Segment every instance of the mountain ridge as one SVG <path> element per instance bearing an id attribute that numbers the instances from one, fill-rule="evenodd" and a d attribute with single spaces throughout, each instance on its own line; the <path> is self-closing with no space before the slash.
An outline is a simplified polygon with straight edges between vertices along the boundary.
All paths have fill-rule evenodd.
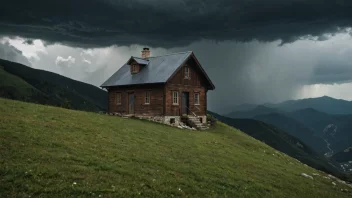
<path id="1" fill-rule="evenodd" d="M 258 106 L 263 106 L 281 111 L 290 112 L 296 111 L 302 109 L 308 108 L 312 108 L 324 113 L 333 114 L 352 114 L 352 101 L 345 100 L 341 99 L 337 99 L 332 97 L 326 96 L 312 98 L 308 98 L 293 100 L 289 100 L 278 103 L 267 103 L 255 105 L 256 104 L 249 104 L 247 103 L 243 106 L 237 105 L 231 113 L 227 113 L 226 115 L 231 115 L 229 114 L 238 112 L 237 109 L 241 108 L 241 111 L 250 111 L 254 109 Z"/>
<path id="2" fill-rule="evenodd" d="M 32 102 L 57 106 L 64 106 L 68 108 L 91 111 L 106 111 L 107 107 L 107 92 L 95 86 L 75 80 L 71 79 L 55 73 L 43 70 L 34 69 L 30 67 L 17 63 L 0 59 L 0 71 L 3 78 L 0 79 L 0 85 L 1 89 L 0 93 L 0 97 L 12 99 Z"/>

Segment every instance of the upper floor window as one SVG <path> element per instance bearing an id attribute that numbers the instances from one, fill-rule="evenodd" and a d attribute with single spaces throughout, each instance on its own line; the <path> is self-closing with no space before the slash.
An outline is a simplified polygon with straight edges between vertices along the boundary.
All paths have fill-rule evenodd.
<path id="1" fill-rule="evenodd" d="M 200 100 L 199 102 L 200 98 L 199 96 L 201 95 L 198 93 L 194 93 L 194 103 L 195 105 L 199 105 L 200 104 Z"/>
<path id="2" fill-rule="evenodd" d="M 145 92 L 145 104 L 150 104 L 150 91 L 146 91 L 148 92 Z"/>
<path id="3" fill-rule="evenodd" d="M 137 65 L 135 64 L 133 64 L 131 70 L 132 68 L 132 73 L 134 73 L 138 72 L 137 67 Z"/>
<path id="4" fill-rule="evenodd" d="M 117 105 L 121 104 L 121 93 L 116 93 L 116 104 L 119 104 Z"/>
<path id="5" fill-rule="evenodd" d="M 190 72 L 189 67 L 185 67 L 184 69 L 185 73 L 185 78 L 188 79 L 190 78 Z"/>
<path id="6" fill-rule="evenodd" d="M 175 91 L 173 93 L 173 104 L 178 104 L 179 103 L 178 100 L 178 93 L 179 92 Z"/>

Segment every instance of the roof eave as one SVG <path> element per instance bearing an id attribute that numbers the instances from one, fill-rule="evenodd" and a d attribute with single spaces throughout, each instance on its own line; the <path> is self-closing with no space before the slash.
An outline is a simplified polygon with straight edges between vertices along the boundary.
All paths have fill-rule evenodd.
<path id="1" fill-rule="evenodd" d="M 167 82 L 155 82 L 153 83 L 146 83 L 132 84 L 118 85 L 110 85 L 100 86 L 104 88 L 115 87 L 119 87 L 132 86 L 145 85 L 160 84 L 164 84 Z"/>

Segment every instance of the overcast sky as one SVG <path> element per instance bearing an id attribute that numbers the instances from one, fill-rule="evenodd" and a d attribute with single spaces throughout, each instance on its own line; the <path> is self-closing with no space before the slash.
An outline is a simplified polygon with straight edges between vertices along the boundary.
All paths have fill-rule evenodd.
<path id="1" fill-rule="evenodd" d="M 151 0 L 131 0 L 125 1 L 109 0 L 73 1 L 63 0 L 55 2 L 41 0 L 33 1 L 12 0 L 2 3 L 0 7 L 0 58 L 18 62 L 36 68 L 55 72 L 71 78 L 93 84 L 98 86 L 124 64 L 130 56 L 140 56 L 140 52 L 143 47 L 150 47 L 153 56 L 182 51 L 193 51 L 216 86 L 216 90 L 209 92 L 209 108 L 222 113 L 237 104 L 250 103 L 280 102 L 284 100 L 327 95 L 337 98 L 352 100 L 352 1 L 336 0 L 327 1 L 315 0 L 250 0 L 167 0 L 163 1 Z"/>

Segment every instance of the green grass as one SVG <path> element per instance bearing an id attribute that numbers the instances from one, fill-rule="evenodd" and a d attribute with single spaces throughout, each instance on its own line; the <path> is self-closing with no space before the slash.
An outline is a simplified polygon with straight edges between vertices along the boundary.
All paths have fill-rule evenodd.
<path id="1" fill-rule="evenodd" d="M 100 197 L 159 197 L 334 197 L 341 198 L 351 196 L 350 192 L 342 192 L 341 189 L 352 191 L 347 185 L 336 182 L 336 186 L 332 185 L 331 180 L 322 177 L 327 174 L 312 169 L 231 127 L 218 122 L 213 129 L 204 132 L 184 130 L 140 120 L 129 119 L 27 103 L 0 99 L 0 197 Z M 313 180 L 300 176 L 301 173 L 320 173 Z"/>
<path id="2" fill-rule="evenodd" d="M 33 97 L 33 95 L 37 95 L 41 94 L 39 90 L 36 89 L 36 88 L 29 84 L 25 81 L 17 76 L 16 76 L 5 71 L 3 67 L 0 64 L 0 77 L 1 81 L 0 86 L 0 95 L 7 97 L 19 98 L 24 99 Z"/>

